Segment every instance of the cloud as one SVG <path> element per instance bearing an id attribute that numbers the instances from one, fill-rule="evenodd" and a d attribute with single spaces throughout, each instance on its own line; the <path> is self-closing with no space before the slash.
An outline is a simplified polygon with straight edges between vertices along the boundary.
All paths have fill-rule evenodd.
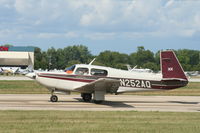
<path id="1" fill-rule="evenodd" d="M 71 31 L 66 33 L 63 35 L 67 38 L 77 38 L 79 36 L 78 33 Z"/>
<path id="2" fill-rule="evenodd" d="M 7 29 L 3 29 L 1 30 L 0 31 L 0 39 L 7 38 L 13 34 L 14 32 L 15 34 L 15 31 Z"/>
<path id="3" fill-rule="evenodd" d="M 115 33 L 104 33 L 98 32 L 100 33 L 97 32 L 95 33 L 88 33 L 84 35 L 84 37 L 92 40 L 100 40 L 109 39 L 113 39 L 115 35 L 118 35 Z"/>
<path id="4" fill-rule="evenodd" d="M 38 39 L 39 38 L 47 39 L 60 37 L 60 34 L 54 33 L 39 33 L 38 35 Z"/>
<path id="5" fill-rule="evenodd" d="M 104 24 L 108 22 L 109 19 L 110 21 L 111 14 L 112 14 L 115 3 L 113 1 L 109 0 L 102 0 L 100 1 L 86 1 L 88 2 L 84 3 L 85 7 L 87 7 L 89 10 L 82 14 L 81 18 L 80 19 L 80 23 L 82 26 L 95 25 L 100 25 Z"/>
<path id="6" fill-rule="evenodd" d="M 78 37 L 78 34 L 74 32 L 70 31 L 72 32 L 62 33 L 40 33 L 36 36 L 39 38 L 47 39 L 60 38 L 74 38 Z"/>
<path id="7" fill-rule="evenodd" d="M 173 6 L 174 0 L 168 0 L 165 5 L 166 8 L 171 6 L 172 4 Z"/>
<path id="8" fill-rule="evenodd" d="M 10 16 L 6 15 L 6 16 L 0 13 L 0 26 L 1 34 L 6 33 L 4 36 L 10 34 L 18 34 L 15 36 L 22 36 L 28 34 L 33 36 L 34 35 L 40 38 L 74 38 L 81 37 L 93 40 L 101 40 L 112 38 L 121 38 L 119 37 L 127 38 L 134 37 L 132 38 L 153 37 L 168 37 L 172 36 L 187 37 L 192 37 L 199 33 L 200 29 L 200 1 L 192 0 L 194 1 L 168 0 L 147 0 L 100 0 L 75 0 L 77 1 L 69 0 L 59 0 L 55 1 L 43 0 L 0 0 L 0 11 L 7 12 Z M 5 30 L 6 29 L 9 31 L 16 31 L 12 33 Z"/>

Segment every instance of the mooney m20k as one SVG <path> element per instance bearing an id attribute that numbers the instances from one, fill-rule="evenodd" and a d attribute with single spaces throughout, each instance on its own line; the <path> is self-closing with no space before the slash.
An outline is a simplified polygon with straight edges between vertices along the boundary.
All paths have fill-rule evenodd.
<path id="1" fill-rule="evenodd" d="M 59 93 L 70 94 L 70 92 L 77 92 L 81 93 L 82 99 L 87 102 L 91 101 L 93 95 L 93 101 L 96 103 L 100 103 L 105 100 L 105 93 L 118 94 L 128 92 L 149 91 L 164 90 L 168 90 L 177 88 L 185 86 L 189 83 L 180 64 L 174 52 L 172 51 L 162 51 L 160 54 L 161 70 L 162 74 L 148 73 L 132 72 L 125 70 L 116 69 L 108 67 L 99 66 L 91 65 L 93 63 L 87 64 L 77 64 L 70 67 L 66 69 L 66 72 L 39 72 L 31 73 L 27 74 L 27 76 L 34 79 L 41 84 L 47 87 L 51 92 L 51 96 L 50 101 L 57 102 L 59 98 L 54 94 Z"/>

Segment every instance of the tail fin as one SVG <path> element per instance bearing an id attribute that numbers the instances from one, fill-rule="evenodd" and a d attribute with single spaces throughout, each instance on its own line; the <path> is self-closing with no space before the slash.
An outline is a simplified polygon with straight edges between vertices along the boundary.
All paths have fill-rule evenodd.
<path id="1" fill-rule="evenodd" d="M 164 79 L 180 79 L 187 80 L 187 76 L 186 78 L 184 71 L 175 54 L 173 51 L 162 51 L 160 55 L 161 61 L 161 67 L 163 78 Z"/>

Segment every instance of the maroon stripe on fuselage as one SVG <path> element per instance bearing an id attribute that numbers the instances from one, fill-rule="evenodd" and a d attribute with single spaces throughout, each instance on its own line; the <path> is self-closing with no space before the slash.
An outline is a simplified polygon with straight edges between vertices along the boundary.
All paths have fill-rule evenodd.
<path id="1" fill-rule="evenodd" d="M 60 74 L 56 74 L 42 73 L 38 74 L 40 75 L 44 75 L 53 76 L 57 76 L 68 77 L 66 78 L 71 77 L 78 77 L 90 79 L 94 79 L 95 80 L 100 78 L 113 79 L 119 80 L 120 79 L 124 79 L 123 77 L 118 78 L 120 77 L 113 77 L 103 76 L 89 75 L 74 75 Z M 148 79 L 139 79 L 125 78 L 126 79 L 133 80 L 146 80 Z M 151 81 L 155 82 L 154 81 L 157 82 L 158 82 L 158 81 L 158 80 L 154 80 L 150 79 L 152 80 L 148 80 L 149 81 L 153 82 Z M 159 79 L 159 81 L 159 83 L 160 81 Z"/>
<path id="2" fill-rule="evenodd" d="M 153 90 L 154 89 L 158 89 L 169 90 L 182 87 L 184 86 L 178 85 L 168 86 L 164 86 L 160 85 L 156 86 L 152 85 Z"/>
<path id="3" fill-rule="evenodd" d="M 88 80 L 82 79 L 77 79 L 71 78 L 61 77 L 57 77 L 49 76 L 37 75 L 40 77 L 51 78 L 55 79 L 68 80 L 72 81 L 85 82 L 89 83 L 93 81 L 95 80 L 90 80 L 86 79 Z"/>

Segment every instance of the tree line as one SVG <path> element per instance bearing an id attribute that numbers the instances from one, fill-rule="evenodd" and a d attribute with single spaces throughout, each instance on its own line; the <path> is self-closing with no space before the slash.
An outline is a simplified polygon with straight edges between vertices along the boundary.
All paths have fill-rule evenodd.
<path id="1" fill-rule="evenodd" d="M 133 67 L 137 65 L 138 68 L 148 68 L 153 70 L 154 71 L 159 71 L 160 69 L 160 51 L 154 53 L 150 50 L 146 50 L 143 46 L 138 46 L 137 51 L 130 54 L 128 54 L 117 52 L 107 50 L 102 52 L 98 55 L 92 55 L 91 53 L 86 46 L 82 45 L 73 45 L 75 46 L 70 46 L 63 48 L 56 49 L 53 47 L 50 48 L 46 51 L 42 51 L 40 48 L 36 47 L 35 50 L 35 69 L 64 69 L 74 64 L 88 64 L 92 59 L 96 58 L 95 62 L 92 64 L 96 65 L 100 65 L 105 66 L 122 69 L 127 69 L 126 65 L 128 64 L 132 66 Z M 198 50 L 181 49 L 179 50 L 174 50 L 177 56 L 185 71 L 200 71 L 200 51 Z"/>

